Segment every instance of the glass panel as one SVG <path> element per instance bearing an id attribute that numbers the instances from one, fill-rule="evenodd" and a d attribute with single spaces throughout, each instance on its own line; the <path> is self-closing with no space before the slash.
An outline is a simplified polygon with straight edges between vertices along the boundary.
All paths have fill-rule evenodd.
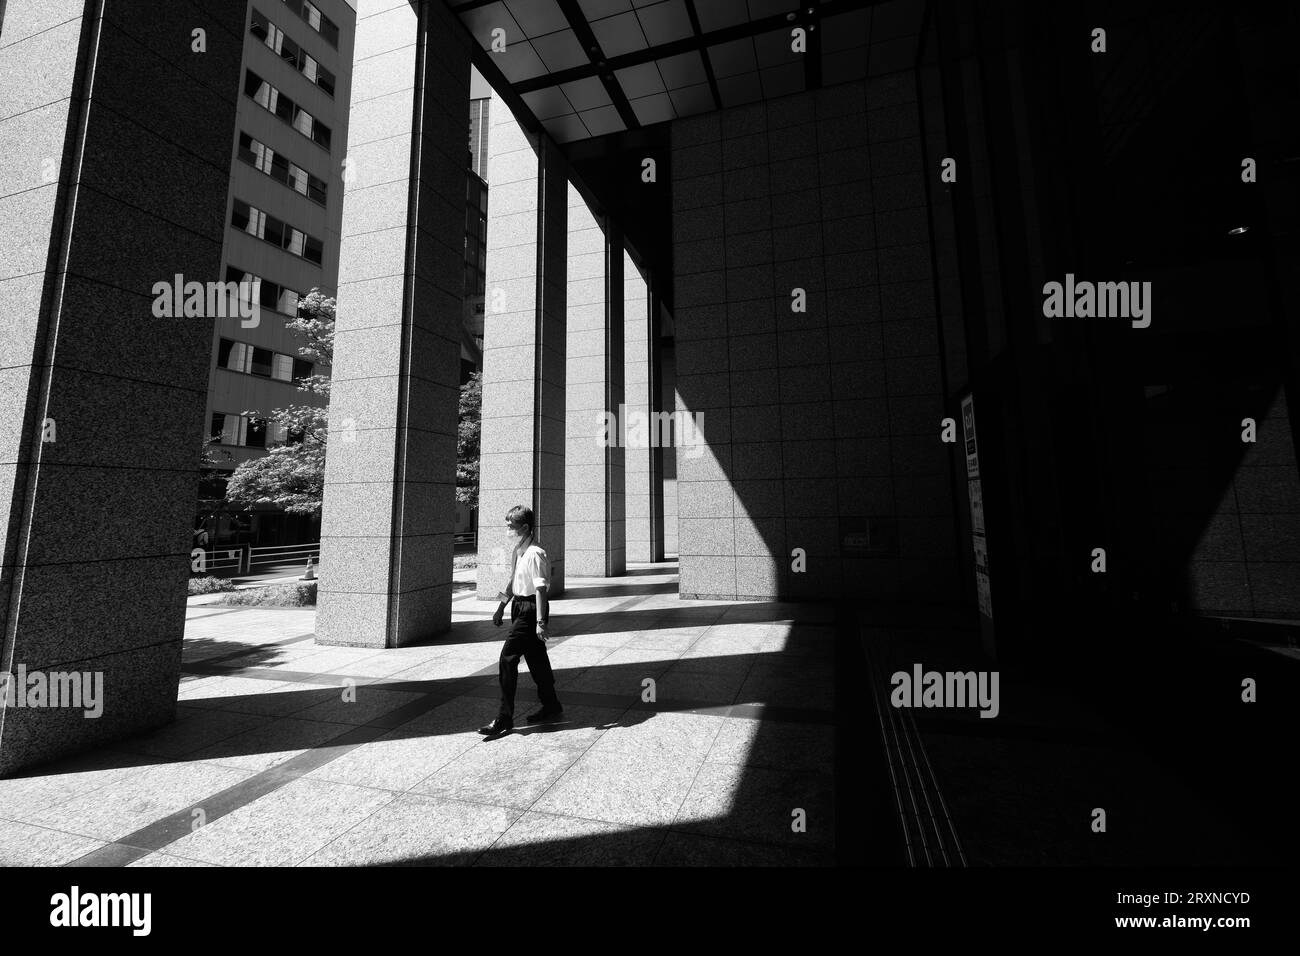
<path id="1" fill-rule="evenodd" d="M 280 32 L 280 46 L 278 51 L 283 59 L 297 68 L 300 60 L 301 51 L 297 43 L 290 38 Z"/>
<path id="2" fill-rule="evenodd" d="M 272 377 L 278 380 L 289 382 L 293 377 L 294 360 L 292 356 L 277 354 L 274 357 L 274 364 Z"/>
<path id="3" fill-rule="evenodd" d="M 264 308 L 272 308 L 276 307 L 276 284 L 273 282 L 260 282 L 260 286 L 257 290 L 257 303 Z"/>
<path id="4" fill-rule="evenodd" d="M 276 115 L 289 122 L 293 122 L 296 110 L 297 109 L 293 101 L 288 97 L 281 94 L 277 91 L 272 91 L 274 92 L 272 108 Z"/>
<path id="5" fill-rule="evenodd" d="M 321 241 L 308 237 L 306 240 L 305 248 L 302 254 L 304 258 L 317 264 L 321 264 L 323 259 L 323 245 Z"/>
<path id="6" fill-rule="evenodd" d="M 286 225 L 281 221 L 275 218 L 261 214 L 264 222 L 264 227 L 261 237 L 274 244 L 283 246 L 285 233 L 287 229 Z"/>
<path id="7" fill-rule="evenodd" d="M 248 447 L 263 448 L 267 447 L 267 422 L 262 419 L 247 420 L 246 429 L 246 438 L 244 444 Z"/>
<path id="8" fill-rule="evenodd" d="M 290 168 L 291 164 L 281 155 L 277 154 L 272 154 L 268 169 L 263 169 L 273 178 L 282 183 L 288 183 L 290 179 Z"/>
<path id="9" fill-rule="evenodd" d="M 253 347 L 250 370 L 252 374 L 267 377 L 271 377 L 273 354 L 270 350 L 256 347 Z"/>
<path id="10" fill-rule="evenodd" d="M 227 363 L 225 367 L 233 371 L 246 372 L 248 368 L 249 346 L 242 343 L 232 343 L 232 348 L 228 354 Z"/>
<path id="11" fill-rule="evenodd" d="M 309 197 L 324 205 L 327 201 L 327 187 L 324 181 L 316 177 L 308 175 L 308 184 L 307 188 Z"/>

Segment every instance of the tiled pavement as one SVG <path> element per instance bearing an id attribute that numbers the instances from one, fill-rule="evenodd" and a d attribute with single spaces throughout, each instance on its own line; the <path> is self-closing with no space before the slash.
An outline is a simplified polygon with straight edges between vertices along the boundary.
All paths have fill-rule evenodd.
<path id="1" fill-rule="evenodd" d="M 676 596 L 676 565 L 635 566 L 623 579 L 575 579 L 551 613 L 557 632 L 549 647 L 565 721 L 486 742 L 475 730 L 496 714 L 496 660 L 504 633 L 489 622 L 495 605 L 476 601 L 468 572 L 458 572 L 452 631 L 427 645 L 388 650 L 318 647 L 312 638 L 314 611 L 190 607 L 176 724 L 0 783 L 0 865 L 685 865 L 824 865 L 833 862 L 833 628 L 830 608 L 765 602 L 680 601 Z M 532 683 L 521 675 L 516 719 L 536 705 Z M 655 701 L 642 700 L 647 677 L 654 680 Z M 803 810 L 804 832 L 791 823 Z"/>

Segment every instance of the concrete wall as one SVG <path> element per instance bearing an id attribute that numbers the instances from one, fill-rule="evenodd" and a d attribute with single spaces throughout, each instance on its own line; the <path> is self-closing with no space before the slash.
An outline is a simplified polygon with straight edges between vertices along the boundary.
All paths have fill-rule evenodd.
<path id="1" fill-rule="evenodd" d="M 1245 389 L 1229 384 L 1193 389 L 1177 387 L 1149 398 L 1144 430 L 1150 533 L 1140 563 L 1151 580 L 1169 579 L 1169 593 L 1187 601 L 1186 610 L 1233 616 L 1294 619 L 1300 616 L 1300 488 L 1285 395 L 1279 386 Z M 1257 420 L 1256 442 L 1244 444 L 1239 440 L 1244 416 Z"/>
<path id="2" fill-rule="evenodd" d="M 676 122 L 672 129 L 677 383 L 678 409 L 703 414 L 707 450 L 697 458 L 677 449 L 682 595 L 719 597 L 832 596 L 844 590 L 870 598 L 932 598 L 956 592 L 947 451 L 939 440 L 942 390 L 914 77 L 909 74 L 894 74 Z M 807 571 L 790 570 L 795 547 L 807 552 Z M 806 312 L 791 309 L 794 289 L 806 292 Z"/>
<path id="3" fill-rule="evenodd" d="M 618 576 L 626 570 L 625 523 L 625 464 L 627 449 L 619 445 L 611 447 L 603 441 L 608 415 L 620 416 L 624 393 L 622 248 L 617 233 L 607 237 L 605 225 L 597 221 L 576 188 L 568 186 L 568 227 L 565 410 L 565 562 L 569 574 L 577 576 Z"/>
<path id="4" fill-rule="evenodd" d="M 340 258 L 338 304 L 329 416 L 333 433 L 327 458 L 322 521 L 320 604 L 316 622 L 318 643 L 380 647 L 405 645 L 450 627 L 456 445 L 462 323 L 466 173 L 464 139 L 469 96 L 471 39 L 443 4 L 419 5 L 386 0 L 363 8 L 358 20 L 347 155 L 358 173 L 346 191 Z"/>
<path id="5" fill-rule="evenodd" d="M 0 774 L 166 723 L 175 715 L 196 480 L 212 325 L 209 317 L 158 318 L 153 313 L 153 285 L 178 273 L 197 281 L 218 280 L 242 40 L 243 8 L 216 2 L 89 3 L 78 0 L 8 0 L 0 49 L 0 302 L 4 302 L 0 350 L 0 669 L 102 674 L 103 714 L 94 720 L 71 708 L 0 708 Z M 206 29 L 207 53 L 193 53 L 191 30 Z M 55 441 L 42 441 L 41 423 L 48 418 L 57 426 Z"/>
<path id="6" fill-rule="evenodd" d="M 662 446 L 659 450 L 662 473 L 662 542 L 661 557 L 676 557 L 678 553 L 678 505 L 676 448 Z M 676 402 L 676 347 L 660 347 L 660 385 L 659 410 L 674 410 Z"/>
<path id="7" fill-rule="evenodd" d="M 490 600 L 507 584 L 513 561 L 504 541 L 504 515 L 513 505 L 522 504 L 535 508 L 539 541 L 551 557 L 552 596 L 563 591 L 565 560 L 565 422 L 568 181 L 566 167 L 555 145 L 544 137 L 537 143 L 518 125 L 507 105 L 494 94 L 490 110 L 488 182 L 491 190 L 487 256 L 480 481 L 480 528 L 476 585 L 479 599 Z"/>
<path id="8" fill-rule="evenodd" d="M 650 303 L 647 284 L 630 256 L 624 254 L 623 274 L 625 404 L 628 413 L 647 416 L 653 411 L 651 390 L 653 386 L 651 328 L 649 310 Z M 633 563 L 654 561 L 657 548 L 655 527 L 656 511 L 660 510 L 652 483 L 654 448 L 648 447 L 627 448 L 625 452 L 626 522 L 626 558 Z"/>

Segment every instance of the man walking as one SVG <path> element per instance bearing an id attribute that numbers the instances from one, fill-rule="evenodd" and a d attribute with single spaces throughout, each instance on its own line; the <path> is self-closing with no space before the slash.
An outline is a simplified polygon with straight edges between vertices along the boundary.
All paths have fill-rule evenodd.
<path id="1" fill-rule="evenodd" d="M 496 626 L 501 627 L 507 600 L 511 606 L 511 629 L 499 657 L 499 677 L 501 689 L 501 702 L 498 717 L 478 731 L 493 740 L 513 730 L 513 712 L 520 658 L 526 660 L 530 674 L 538 689 L 542 708 L 526 717 L 529 723 L 553 720 L 561 715 L 562 708 L 554 690 L 554 679 L 545 644 L 549 636 L 549 602 L 547 593 L 550 575 L 549 558 L 535 540 L 535 519 L 531 509 L 518 504 L 505 515 L 508 534 L 513 543 L 514 566 L 510 580 L 492 620 Z"/>

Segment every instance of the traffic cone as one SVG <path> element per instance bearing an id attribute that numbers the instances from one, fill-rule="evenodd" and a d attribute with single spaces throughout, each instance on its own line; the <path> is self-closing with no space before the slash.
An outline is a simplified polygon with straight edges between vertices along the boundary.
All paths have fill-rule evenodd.
<path id="1" fill-rule="evenodd" d="M 309 555 L 305 574 L 299 579 L 303 581 L 308 581 L 317 580 L 313 569 L 313 559 Z"/>

